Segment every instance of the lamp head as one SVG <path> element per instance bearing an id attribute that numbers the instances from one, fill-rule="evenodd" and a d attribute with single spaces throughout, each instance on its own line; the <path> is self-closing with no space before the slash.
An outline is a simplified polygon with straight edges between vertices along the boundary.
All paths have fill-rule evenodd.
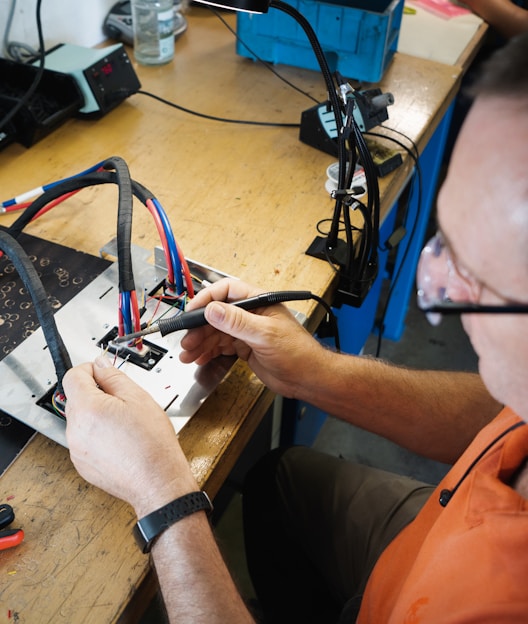
<path id="1" fill-rule="evenodd" d="M 224 9 L 254 13 L 267 13 L 270 5 L 270 0 L 195 0 L 199 3 L 208 5 Z"/>

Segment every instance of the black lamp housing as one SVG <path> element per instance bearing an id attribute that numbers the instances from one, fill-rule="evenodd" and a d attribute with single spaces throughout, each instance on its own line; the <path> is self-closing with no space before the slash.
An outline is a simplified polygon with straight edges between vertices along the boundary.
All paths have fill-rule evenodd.
<path id="1" fill-rule="evenodd" d="M 197 2 L 211 6 L 214 6 L 223 9 L 262 14 L 267 13 L 270 6 L 270 0 L 224 0 L 226 1 L 218 0 L 196 0 Z"/>

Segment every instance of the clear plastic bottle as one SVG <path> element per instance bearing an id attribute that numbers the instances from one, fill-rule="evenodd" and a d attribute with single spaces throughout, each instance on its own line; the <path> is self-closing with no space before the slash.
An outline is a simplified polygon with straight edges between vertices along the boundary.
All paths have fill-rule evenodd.
<path id="1" fill-rule="evenodd" d="M 134 33 L 134 56 L 139 63 L 146 65 L 157 65 L 166 63 L 172 60 L 174 56 L 174 7 L 173 0 L 132 0 L 132 17 Z"/>

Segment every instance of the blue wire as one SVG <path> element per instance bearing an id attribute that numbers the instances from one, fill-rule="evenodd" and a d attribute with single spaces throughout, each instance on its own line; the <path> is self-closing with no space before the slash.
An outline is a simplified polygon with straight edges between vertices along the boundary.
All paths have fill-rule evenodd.
<path id="1" fill-rule="evenodd" d="M 153 203 L 161 219 L 167 241 L 169 253 L 174 270 L 175 281 L 176 281 L 177 294 L 183 294 L 184 290 L 182 272 L 182 268 L 177 249 L 176 243 L 170 223 L 167 216 L 160 203 L 156 198 L 152 198 Z"/>
<path id="2" fill-rule="evenodd" d="M 121 294 L 121 313 L 123 318 L 124 334 L 132 333 L 132 325 L 130 305 L 130 291 L 123 291 Z"/>
<path id="3" fill-rule="evenodd" d="M 92 166 L 85 170 L 73 175 L 51 183 L 42 187 L 45 191 L 57 185 L 64 182 L 84 175 L 95 171 L 102 167 L 107 160 L 107 159 Z"/>
<path id="4" fill-rule="evenodd" d="M 21 203 L 21 198 L 24 199 L 27 197 L 33 197 L 38 194 L 46 191 L 63 182 L 74 179 L 97 170 L 102 167 L 102 165 L 107 161 L 101 161 L 95 165 L 81 172 L 48 184 L 38 187 L 20 195 L 5 201 L 0 204 L 0 207 L 5 208 Z"/>

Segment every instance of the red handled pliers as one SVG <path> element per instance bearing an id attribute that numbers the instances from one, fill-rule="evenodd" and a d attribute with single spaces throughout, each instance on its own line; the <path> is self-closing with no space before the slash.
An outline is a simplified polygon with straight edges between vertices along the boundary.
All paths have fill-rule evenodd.
<path id="1" fill-rule="evenodd" d="M 4 550 L 18 545 L 24 540 L 24 533 L 22 529 L 5 528 L 15 520 L 15 515 L 11 506 L 7 504 L 0 504 L 0 550 Z"/>

